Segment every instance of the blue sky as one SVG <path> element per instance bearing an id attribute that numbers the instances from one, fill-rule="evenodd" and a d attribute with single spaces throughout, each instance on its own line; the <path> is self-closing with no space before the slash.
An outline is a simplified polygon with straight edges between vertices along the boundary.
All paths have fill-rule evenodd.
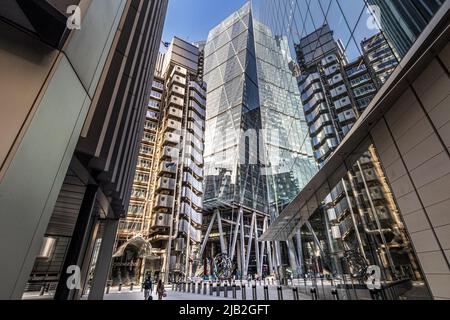
<path id="1" fill-rule="evenodd" d="M 202 40 L 206 40 L 208 34 L 210 30 L 248 1 L 246 0 L 169 0 L 169 6 L 167 14 L 163 36 L 163 41 L 170 42 L 174 35 L 190 42 Z"/>

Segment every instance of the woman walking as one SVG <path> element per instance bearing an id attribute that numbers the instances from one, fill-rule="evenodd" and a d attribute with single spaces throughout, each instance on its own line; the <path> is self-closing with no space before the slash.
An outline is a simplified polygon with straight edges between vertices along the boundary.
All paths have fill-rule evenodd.
<path id="1" fill-rule="evenodd" d="M 166 297 L 166 294 L 163 282 L 161 281 L 163 280 L 159 280 L 157 286 L 156 290 L 158 295 L 158 300 L 162 300 L 163 297 Z"/>

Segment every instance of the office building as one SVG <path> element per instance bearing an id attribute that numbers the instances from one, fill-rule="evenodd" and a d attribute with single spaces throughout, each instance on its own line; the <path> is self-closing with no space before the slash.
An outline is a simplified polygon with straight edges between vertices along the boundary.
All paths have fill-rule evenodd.
<path id="1" fill-rule="evenodd" d="M 206 93 L 206 84 L 202 81 L 203 54 L 197 46 L 175 37 L 170 44 L 166 53 L 160 56 L 159 63 L 155 75 L 148 105 L 145 131 L 142 140 L 128 218 L 122 222 L 117 241 L 113 266 L 112 279 L 113 284 L 121 284 L 140 283 L 147 274 L 157 279 L 170 280 L 183 280 L 192 272 L 201 239 L 203 189 L 204 141 Z"/>
<path id="2" fill-rule="evenodd" d="M 126 1 L 70 1 L 80 6 L 70 14 L 67 5 L 68 1 L 7 1 L 0 4 L 0 62 L 2 70 L 0 77 L 0 90 L 3 102 L 0 114 L 2 143 L 0 149 L 0 210 L 2 217 L 0 228 L 0 247 L 5 258 L 0 265 L 0 299 L 20 299 L 25 291 L 47 289 L 58 300 L 79 299 L 90 285 L 89 299 L 102 299 L 107 278 L 119 219 L 126 217 L 138 153 L 139 142 L 143 131 L 146 108 L 163 27 L 167 1 L 130 0 Z M 78 271 L 80 286 L 67 286 L 69 277 Z M 72 30 L 67 28 L 67 20 L 74 22 Z"/>
<path id="3" fill-rule="evenodd" d="M 434 15 L 446 0 L 406 0 L 408 1 L 396 0 L 387 1 L 381 0 L 368 0 L 367 2 L 372 6 L 371 10 L 375 12 L 380 27 L 397 55 L 401 58 L 405 56 L 408 51 L 431 20 Z"/>
<path id="4" fill-rule="evenodd" d="M 234 262 L 233 276 L 244 279 L 249 275 L 264 275 L 283 273 L 287 267 L 296 270 L 298 263 L 293 254 L 294 248 L 292 243 L 259 243 L 258 238 L 276 216 L 281 207 L 287 204 L 314 173 L 316 169 L 307 133 L 306 121 L 298 108 L 300 101 L 300 93 L 291 70 L 293 60 L 287 50 L 286 39 L 275 37 L 268 28 L 253 18 L 252 6 L 248 3 L 210 31 L 205 48 L 205 80 L 208 84 L 206 126 L 205 162 L 204 237 L 199 256 L 202 265 L 208 266 L 218 254 L 225 254 Z M 198 269 L 198 274 L 211 275 L 206 266 Z"/>
<path id="5" fill-rule="evenodd" d="M 449 268 L 447 251 L 448 233 L 448 219 L 442 219 L 446 212 L 444 203 L 449 199 L 448 189 L 448 132 L 446 128 L 450 119 L 444 109 L 449 91 L 448 63 L 449 59 L 448 32 L 449 1 L 441 1 L 430 16 L 430 24 L 426 23 L 419 30 L 415 44 L 409 43 L 399 55 L 401 44 L 393 44 L 393 38 L 401 40 L 394 32 L 403 32 L 408 29 L 396 23 L 404 23 L 405 14 L 393 17 L 384 15 L 386 29 L 381 30 L 395 54 L 403 58 L 388 78 L 371 64 L 366 39 L 376 39 L 379 30 L 368 28 L 371 17 L 364 1 L 341 2 L 330 1 L 325 4 L 316 2 L 296 1 L 289 3 L 262 1 L 262 10 L 265 22 L 290 40 L 290 47 L 293 52 L 301 39 L 326 24 L 335 32 L 334 37 L 341 40 L 343 51 L 350 63 L 362 58 L 382 85 L 344 138 L 322 164 L 319 172 L 284 210 L 261 238 L 263 241 L 288 240 L 300 229 L 303 234 L 311 234 L 311 226 L 318 225 L 323 233 L 322 240 L 312 240 L 317 246 L 327 244 L 327 234 L 332 234 L 338 239 L 343 238 L 342 229 L 328 224 L 326 218 L 316 218 L 325 201 L 341 185 L 344 194 L 359 190 L 354 183 L 359 180 L 370 189 L 354 199 L 358 210 L 350 210 L 354 205 L 344 208 L 349 212 L 348 227 L 356 230 L 359 207 L 365 194 L 373 213 L 377 211 L 370 185 L 361 157 L 370 152 L 370 171 L 381 190 L 394 223 L 384 225 L 380 211 L 373 228 L 369 227 L 367 231 L 374 231 L 373 235 L 367 237 L 368 242 L 381 244 L 384 249 L 389 248 L 391 254 L 380 255 L 380 262 L 375 261 L 379 266 L 388 265 L 382 277 L 383 282 L 398 289 L 397 283 L 389 280 L 389 268 L 396 279 L 412 280 L 421 298 L 449 299 Z M 414 273 L 423 277 L 423 284 L 410 273 L 389 266 L 395 259 L 401 266 L 401 259 L 393 253 L 402 246 L 413 250 L 403 250 L 410 261 L 417 260 L 417 268 Z M 367 260 L 364 238 L 355 236 L 353 242 L 343 252 L 357 252 Z M 382 67 L 391 68 L 394 60 L 389 57 L 378 59 Z M 396 227 L 405 226 L 399 237 L 388 236 L 388 229 L 397 232 Z M 392 296 L 410 297 L 407 290 Z M 380 48 L 376 55 L 392 56 Z M 288 17 L 280 20 L 280 12 L 289 12 Z M 333 255 L 320 253 L 327 260 L 332 260 Z M 305 14 L 304 6 L 309 7 L 311 15 Z M 290 27 L 276 21 L 290 21 Z M 416 1 L 400 1 L 405 6 Z M 417 6 L 408 6 L 419 14 Z M 351 273 L 344 265 L 342 273 Z M 419 1 L 423 4 L 431 4 L 435 2 Z M 336 19 L 341 13 L 346 19 Z M 357 176 L 361 166 L 364 173 Z M 394 1 L 385 1 L 390 4 L 401 3 Z"/>
<path id="6" fill-rule="evenodd" d="M 155 155 L 157 136 L 160 125 L 161 100 L 164 92 L 164 79 L 161 77 L 164 55 L 160 53 L 158 57 L 147 110 L 143 136 L 139 148 L 139 154 L 137 163 L 136 172 L 134 177 L 127 217 L 121 220 L 119 224 L 112 264 L 111 281 L 111 285 L 128 285 L 141 282 L 144 275 L 143 273 L 145 266 L 144 259 L 152 257 L 151 249 L 147 240 L 150 230 L 151 212 L 150 207 L 153 196 L 153 191 L 154 183 L 152 167 L 155 160 Z"/>

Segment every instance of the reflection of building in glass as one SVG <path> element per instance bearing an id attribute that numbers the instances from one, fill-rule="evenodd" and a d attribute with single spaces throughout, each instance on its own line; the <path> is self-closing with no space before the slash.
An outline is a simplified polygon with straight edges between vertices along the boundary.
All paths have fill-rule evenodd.
<path id="1" fill-rule="evenodd" d="M 303 104 L 317 161 L 321 164 L 327 161 L 330 155 L 350 130 L 398 63 L 391 49 L 381 33 L 364 40 L 361 44 L 364 55 L 351 62 L 346 58 L 341 45 L 333 39 L 333 32 L 326 25 L 302 39 L 296 48 L 301 72 L 299 83 L 302 94 Z M 319 210 L 310 221 L 312 229 L 305 227 L 305 234 L 317 232 L 320 238 L 328 240 L 321 247 L 322 254 L 318 259 L 321 263 L 320 268 L 315 270 L 337 272 L 342 268 L 335 258 L 331 263 L 330 254 L 334 257 L 345 250 L 357 248 L 370 262 L 384 267 L 395 276 L 400 269 L 415 278 L 420 278 L 415 259 L 405 233 L 404 227 L 398 218 L 398 211 L 392 198 L 389 186 L 384 182 L 385 178 L 376 158 L 376 152 L 372 147 L 350 170 L 347 177 L 338 184 L 324 200 L 323 206 L 324 214 Z M 307 256 L 312 250 L 304 250 Z M 309 254 L 310 266 L 312 261 Z M 317 267 L 316 262 L 312 266 Z"/>
<path id="2" fill-rule="evenodd" d="M 316 170 L 307 132 L 306 122 L 299 109 L 300 93 L 291 69 L 292 62 L 285 39 L 274 37 L 269 29 L 254 19 L 249 2 L 210 32 L 205 49 L 205 80 L 208 84 L 206 133 L 205 172 L 206 179 L 204 207 L 205 211 L 205 238 L 200 253 L 201 259 L 212 258 L 219 253 L 227 253 L 236 264 L 234 275 L 245 277 L 249 274 L 271 274 L 288 261 L 291 268 L 296 269 L 298 264 L 291 254 L 293 247 L 278 243 L 259 243 L 257 239 L 282 207 L 291 201 L 312 176 Z M 205 271 L 201 268 L 199 274 Z"/>
<path id="3" fill-rule="evenodd" d="M 166 279 L 185 277 L 193 263 L 193 252 L 197 251 L 201 236 L 202 214 L 204 129 L 206 87 L 201 78 L 202 54 L 197 47 L 175 37 L 166 53 L 159 61 L 150 97 L 144 134 L 141 142 L 140 153 L 127 219 L 122 221 L 118 236 L 118 254 L 113 265 L 113 279 L 124 284 L 130 282 L 137 283 L 147 273 Z M 141 250 L 140 246 L 147 244 L 151 244 L 152 249 L 148 252 Z M 147 241 L 136 244 L 136 239 L 141 237 Z"/>
<path id="4" fill-rule="evenodd" d="M 381 0 L 368 0 L 368 4 L 379 7 L 380 21 L 381 27 L 386 37 L 396 53 L 401 57 L 404 57 L 410 48 L 438 10 L 445 0 L 408 0 L 410 1 L 394 0 L 389 1 Z"/>
<path id="5" fill-rule="evenodd" d="M 437 103 L 425 107 L 427 98 L 421 95 L 428 91 L 444 99 L 449 90 L 428 87 L 426 78 L 430 78 L 430 83 L 448 83 L 448 71 L 438 54 L 444 57 L 446 51 L 435 40 L 446 26 L 444 18 L 426 26 L 439 7 L 443 4 L 439 17 L 446 17 L 449 2 L 439 1 L 314 1 L 298 0 L 289 2 L 262 0 L 257 2 L 263 22 L 273 28 L 274 32 L 287 38 L 290 50 L 297 55 L 299 80 L 306 119 L 310 129 L 315 157 L 321 165 L 320 171 L 272 223 L 261 239 L 265 241 L 290 240 L 300 245 L 299 255 L 304 261 L 304 267 L 310 275 L 337 273 L 347 275 L 351 273 L 350 263 L 343 258 L 357 253 L 362 261 L 380 266 L 382 270 L 382 280 L 392 285 L 391 279 L 414 280 L 422 296 L 428 298 L 431 288 L 435 297 L 449 296 L 449 291 L 438 285 L 433 271 L 427 269 L 433 259 L 423 252 L 430 250 L 442 263 L 442 270 L 448 270 L 448 262 L 442 242 L 446 239 L 437 234 L 431 221 L 432 209 L 426 205 L 448 197 L 448 193 L 442 197 L 426 194 L 416 188 L 439 190 L 438 183 L 425 182 L 415 174 L 420 160 L 429 161 L 429 168 L 435 178 L 448 163 L 431 170 L 431 155 L 419 155 L 419 150 L 441 149 L 435 145 L 425 145 L 424 139 L 432 130 L 421 131 L 422 126 L 432 127 L 435 121 L 425 116 Z M 427 70 L 415 65 L 415 60 L 427 50 L 422 46 L 410 47 L 423 30 L 425 35 L 437 48 L 423 64 L 429 66 Z M 367 4 L 381 4 L 382 31 L 371 27 Z M 422 74 L 413 85 L 414 75 L 411 79 L 401 78 L 409 71 Z M 420 26 L 412 33 L 415 15 L 428 18 L 416 21 Z M 409 49 L 415 56 L 406 55 L 405 62 L 398 66 L 398 57 L 404 57 Z M 446 135 L 440 129 L 434 129 L 435 138 Z M 403 8 L 403 14 L 388 14 L 399 8 Z M 380 130 L 370 130 L 376 121 Z M 293 237 L 299 228 L 302 237 Z M 438 276 L 448 284 L 448 276 Z M 397 79 L 386 81 L 393 73 Z M 437 245 L 427 247 L 428 240 Z M 441 143 L 444 151 L 449 144 Z M 406 33 L 416 34 L 408 39 Z M 362 115 L 368 107 L 372 110 Z M 413 216 L 412 207 L 417 210 Z"/>

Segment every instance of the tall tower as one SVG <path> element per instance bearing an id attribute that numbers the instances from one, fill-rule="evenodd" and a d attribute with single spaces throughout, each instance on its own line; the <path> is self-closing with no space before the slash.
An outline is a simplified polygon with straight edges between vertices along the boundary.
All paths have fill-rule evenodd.
<path id="1" fill-rule="evenodd" d="M 407 1 L 399 0 L 393 0 L 389 1 L 381 0 L 366 0 L 372 6 L 372 10 L 379 13 L 380 26 L 390 45 L 393 47 L 396 54 L 399 58 L 403 58 L 435 14 L 446 0 L 411 0 Z"/>
<path id="2" fill-rule="evenodd" d="M 368 106 L 379 89 L 399 63 L 381 32 L 361 42 L 362 55 L 350 62 L 344 54 L 339 41 L 334 40 L 332 31 L 326 24 L 309 35 L 301 39 L 296 49 L 301 72 L 299 79 L 299 85 L 302 92 L 302 101 L 317 162 L 322 166 L 339 144 L 350 131 L 357 120 Z M 339 272 L 340 266 L 338 262 L 341 253 L 349 248 L 358 248 L 360 253 L 373 264 L 382 265 L 395 274 L 395 265 L 399 263 L 407 265 L 413 272 L 417 270 L 415 259 L 412 255 L 405 233 L 405 229 L 398 215 L 398 210 L 394 201 L 374 148 L 370 147 L 364 155 L 349 171 L 346 178 L 334 187 L 323 203 L 324 214 L 315 214 L 304 231 L 304 237 L 310 239 L 311 249 L 315 246 L 320 247 L 321 256 L 316 258 L 321 261 L 319 271 Z M 314 253 L 307 248 L 304 252 L 307 259 L 315 260 Z M 381 252 L 380 257 L 373 252 Z"/>
<path id="3" fill-rule="evenodd" d="M 152 170 L 153 190 L 153 198 L 149 208 L 151 217 L 149 235 L 149 240 L 158 258 L 150 260 L 149 266 L 145 268 L 167 281 L 174 278 L 187 277 L 191 272 L 195 254 L 199 249 L 201 237 L 203 199 L 203 157 L 204 143 L 206 92 L 206 86 L 199 74 L 199 67 L 202 57 L 197 46 L 175 37 L 172 41 L 164 60 L 162 75 L 164 82 L 155 157 Z"/>
<path id="4" fill-rule="evenodd" d="M 205 234 L 198 260 L 205 266 L 197 270 L 199 274 L 211 275 L 210 261 L 218 254 L 226 254 L 234 263 L 233 275 L 244 278 L 249 274 L 272 274 L 280 267 L 290 265 L 294 270 L 298 265 L 293 246 L 276 243 L 261 243 L 257 240 L 283 206 L 293 199 L 314 173 L 316 168 L 308 139 L 306 121 L 300 111 L 300 94 L 290 67 L 292 60 L 288 53 L 286 40 L 274 36 L 270 30 L 253 18 L 251 4 L 247 3 L 210 32 L 205 48 L 205 80 L 208 84 L 205 156 L 205 171 L 204 230 Z"/>
<path id="5" fill-rule="evenodd" d="M 127 219 L 122 222 L 119 232 L 115 264 L 117 268 L 113 270 L 113 277 L 123 283 L 140 281 L 143 276 L 149 274 L 167 281 L 174 278 L 186 277 L 190 272 L 201 238 L 203 185 L 203 159 L 206 86 L 202 79 L 203 56 L 198 47 L 179 38 L 175 37 L 164 55 L 160 55 L 149 101 L 144 133 L 141 143 L 137 170 Z"/>

